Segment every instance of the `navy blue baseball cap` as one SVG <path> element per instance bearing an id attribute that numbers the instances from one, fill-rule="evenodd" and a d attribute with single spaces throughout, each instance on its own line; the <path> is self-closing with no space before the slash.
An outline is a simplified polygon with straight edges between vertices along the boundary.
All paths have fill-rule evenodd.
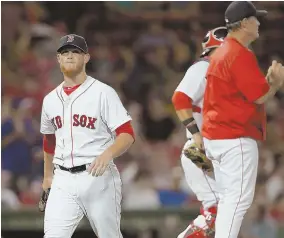
<path id="1" fill-rule="evenodd" d="M 264 10 L 257 10 L 256 8 L 251 2 L 247 1 L 233 1 L 228 7 L 225 12 L 225 20 L 226 24 L 230 24 L 235 23 L 244 19 L 250 17 L 254 16 L 258 18 L 258 17 L 262 17 L 266 16 L 268 12 Z"/>
<path id="2" fill-rule="evenodd" d="M 72 46 L 77 48 L 84 52 L 84 53 L 88 53 L 88 47 L 86 42 L 84 38 L 84 37 L 74 34 L 71 34 L 64 36 L 60 39 L 59 46 L 57 50 L 58 53 L 60 53 L 62 49 L 63 49 L 68 46 Z"/>

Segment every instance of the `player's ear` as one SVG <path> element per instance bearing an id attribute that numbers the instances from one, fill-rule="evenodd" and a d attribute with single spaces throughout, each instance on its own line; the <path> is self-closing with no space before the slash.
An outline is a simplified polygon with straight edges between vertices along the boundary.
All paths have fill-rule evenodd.
<path id="1" fill-rule="evenodd" d="M 249 19 L 248 18 L 244 18 L 241 22 L 241 27 L 245 29 L 247 28 L 249 21 Z"/>
<path id="2" fill-rule="evenodd" d="M 90 53 L 89 55 L 88 53 L 84 55 L 84 63 L 87 64 L 89 62 L 90 58 Z"/>
<path id="3" fill-rule="evenodd" d="M 60 54 L 58 52 L 57 56 L 57 60 L 59 64 L 60 62 Z"/>

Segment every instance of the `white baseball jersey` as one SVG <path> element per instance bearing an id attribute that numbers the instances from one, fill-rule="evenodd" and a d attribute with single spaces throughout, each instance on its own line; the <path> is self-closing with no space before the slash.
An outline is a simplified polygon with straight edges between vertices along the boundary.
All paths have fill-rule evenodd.
<path id="1" fill-rule="evenodd" d="M 205 78 L 207 70 L 209 66 L 209 62 L 204 59 L 201 59 L 201 60 L 192 65 L 187 71 L 185 75 L 175 91 L 177 91 L 181 92 L 185 94 L 192 99 L 192 105 L 199 107 L 202 111 L 203 103 L 203 99 L 205 91 L 206 83 L 206 78 Z M 193 117 L 195 120 L 199 129 L 200 130 L 201 130 L 202 124 L 202 113 L 197 112 L 193 112 Z M 187 137 L 187 138 L 191 138 L 192 137 L 191 133 L 187 130 L 186 129 Z"/>
<path id="2" fill-rule="evenodd" d="M 69 168 L 75 166 L 91 163 L 94 159 L 105 151 L 109 146 L 113 144 L 115 137 L 115 130 L 123 124 L 131 120 L 130 116 L 122 104 L 119 97 L 113 88 L 89 76 L 88 76 L 85 82 L 78 88 L 68 96 L 64 91 L 62 83 L 45 97 L 43 102 L 41 120 L 41 134 L 55 134 L 56 138 L 56 145 L 53 163 Z"/>

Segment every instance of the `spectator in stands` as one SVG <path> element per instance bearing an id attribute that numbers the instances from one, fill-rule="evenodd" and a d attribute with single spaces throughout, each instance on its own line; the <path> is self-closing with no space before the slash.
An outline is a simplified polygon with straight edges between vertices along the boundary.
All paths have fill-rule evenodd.
<path id="1" fill-rule="evenodd" d="M 31 167 L 31 148 L 29 142 L 26 140 L 29 129 L 28 128 L 29 125 L 25 123 L 19 112 L 13 108 L 12 102 L 13 104 L 12 98 L 6 97 L 2 98 L 3 108 L 2 120 L 1 124 L 2 138 L 1 143 L 2 141 L 2 158 L 1 169 L 6 170 L 10 172 L 15 176 L 28 175 L 30 171 Z"/>
<path id="2" fill-rule="evenodd" d="M 277 231 L 276 224 L 272 219 L 268 212 L 266 207 L 262 205 L 254 204 L 250 210 L 249 209 L 249 213 L 246 218 L 246 222 L 244 224 L 243 222 L 242 237 L 245 238 L 277 238 Z"/>
<path id="3" fill-rule="evenodd" d="M 2 209 L 5 210 L 16 210 L 20 209 L 21 204 L 16 194 L 11 187 L 12 174 L 10 172 L 1 170 L 1 201 Z"/>

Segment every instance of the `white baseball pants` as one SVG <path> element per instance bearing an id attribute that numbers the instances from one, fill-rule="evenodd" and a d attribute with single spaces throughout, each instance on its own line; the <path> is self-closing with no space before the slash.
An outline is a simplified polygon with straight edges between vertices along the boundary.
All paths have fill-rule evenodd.
<path id="1" fill-rule="evenodd" d="M 208 158 L 212 160 L 214 167 L 216 166 L 219 168 L 215 172 L 216 181 L 221 189 L 220 194 L 220 198 L 215 226 L 216 233 L 215 234 L 215 238 L 237 238 L 239 233 L 243 218 L 246 212 L 250 206 L 253 200 L 257 175 L 258 159 L 258 148 L 255 140 L 248 138 L 243 138 L 223 140 L 209 140 L 204 137 L 204 144 Z"/>
<path id="2" fill-rule="evenodd" d="M 182 153 L 181 158 L 181 162 L 185 175 L 186 180 L 188 184 L 191 189 L 196 195 L 197 199 L 201 202 L 205 210 L 206 209 L 217 204 L 219 199 L 218 190 L 218 188 L 215 180 L 209 176 L 199 168 L 189 159 Z M 188 140 L 184 147 L 184 149 L 194 142 L 193 140 Z"/>
<path id="3" fill-rule="evenodd" d="M 70 238 L 84 215 L 88 218 L 91 226 L 96 234 L 100 238 L 123 238 L 120 230 L 121 206 L 121 186 L 122 186 L 119 173 L 115 165 L 112 163 L 102 176 L 98 177 L 93 177 L 86 172 L 82 172 L 73 174 L 67 171 L 56 169 L 46 208 L 44 222 L 44 228 L 45 238 Z"/>

